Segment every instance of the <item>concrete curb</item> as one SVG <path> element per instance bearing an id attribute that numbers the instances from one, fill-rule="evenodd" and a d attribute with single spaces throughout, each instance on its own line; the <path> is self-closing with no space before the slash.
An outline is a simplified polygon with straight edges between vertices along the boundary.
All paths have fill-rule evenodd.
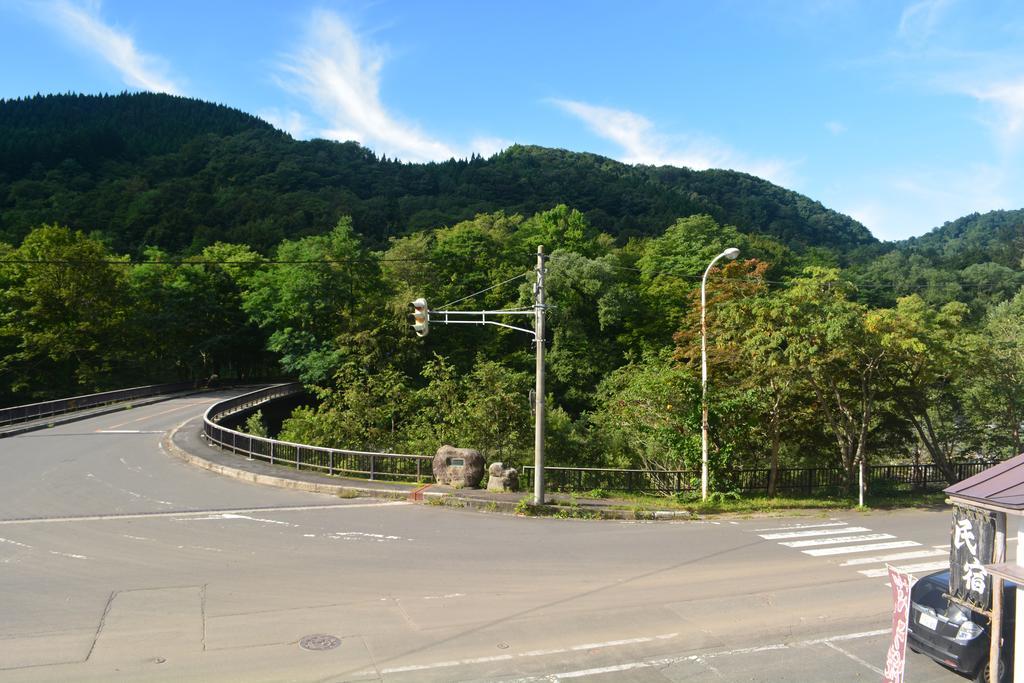
<path id="1" fill-rule="evenodd" d="M 190 464 L 215 473 L 251 483 L 287 489 L 332 495 L 339 497 L 370 497 L 413 502 L 421 504 L 527 517 L 550 517 L 586 520 L 639 521 L 688 520 L 698 517 L 686 511 L 648 511 L 573 505 L 548 504 L 541 506 L 524 504 L 530 514 L 522 514 L 523 502 L 462 496 L 455 492 L 422 490 L 413 498 L 414 489 L 402 490 L 298 480 L 284 476 L 263 474 L 211 461 L 197 454 L 186 451 L 174 443 L 175 435 L 197 418 L 190 418 L 173 429 L 162 439 L 162 446 L 169 453 Z"/>
<path id="2" fill-rule="evenodd" d="M 408 492 L 368 487 L 354 487 L 349 485 L 302 481 L 285 477 L 261 474 L 213 462 L 195 454 L 187 452 L 176 445 L 173 440 L 178 431 L 197 418 L 191 418 L 176 427 L 163 438 L 162 445 L 166 451 L 192 465 L 223 475 L 251 483 L 281 488 L 340 496 L 353 495 L 403 500 L 408 499 Z"/>

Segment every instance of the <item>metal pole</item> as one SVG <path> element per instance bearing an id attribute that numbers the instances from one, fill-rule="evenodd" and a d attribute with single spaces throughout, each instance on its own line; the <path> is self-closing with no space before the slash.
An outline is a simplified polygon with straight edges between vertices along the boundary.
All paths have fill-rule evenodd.
<path id="1" fill-rule="evenodd" d="M 706 317 L 706 282 L 709 270 L 717 260 L 717 256 L 707 268 L 703 276 L 701 284 L 701 309 L 700 314 L 701 336 L 701 359 L 702 413 L 702 456 L 701 487 L 702 501 L 706 501 L 708 497 L 708 417 L 707 384 Z"/>
<path id="2" fill-rule="evenodd" d="M 534 504 L 543 505 L 545 501 L 544 484 L 545 400 L 544 348 L 545 332 L 545 303 L 544 280 L 545 271 L 543 245 L 538 245 L 537 256 L 535 295 L 535 336 L 536 370 L 535 409 L 535 459 Z"/>
<path id="3" fill-rule="evenodd" d="M 724 257 L 735 260 L 740 251 L 735 248 L 727 248 L 710 262 L 703 275 L 701 283 L 701 309 L 700 313 L 701 335 L 702 401 L 702 463 L 701 482 L 702 500 L 706 501 L 708 497 L 708 405 L 707 398 L 707 357 L 706 340 L 707 336 L 706 323 L 706 283 L 709 272 L 717 261 Z"/>

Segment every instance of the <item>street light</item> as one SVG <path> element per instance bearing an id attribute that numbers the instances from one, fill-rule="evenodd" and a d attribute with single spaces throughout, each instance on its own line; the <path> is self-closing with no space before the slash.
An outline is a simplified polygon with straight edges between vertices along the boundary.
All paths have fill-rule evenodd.
<path id="1" fill-rule="evenodd" d="M 706 282 L 709 272 L 716 262 L 724 257 L 734 261 L 739 254 L 739 248 L 727 248 L 711 261 L 704 273 L 701 284 L 701 349 L 702 371 L 702 467 L 701 480 L 702 500 L 706 502 L 708 495 L 708 417 L 707 384 L 706 319 Z"/>

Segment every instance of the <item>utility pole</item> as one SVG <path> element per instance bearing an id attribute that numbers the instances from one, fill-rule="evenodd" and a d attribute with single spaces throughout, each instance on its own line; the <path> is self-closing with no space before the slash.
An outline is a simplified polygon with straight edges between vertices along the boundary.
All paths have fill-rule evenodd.
<path id="1" fill-rule="evenodd" d="M 534 504 L 543 505 L 545 501 L 544 478 L 545 430 L 545 306 L 544 276 L 546 271 L 543 245 L 539 245 L 537 252 L 536 279 L 534 296 L 535 322 L 536 369 L 535 412 L 535 463 Z"/>
<path id="2" fill-rule="evenodd" d="M 545 261 L 548 257 L 543 250 L 543 245 L 538 245 L 537 252 L 536 279 L 534 286 L 534 305 L 530 308 L 506 310 L 465 311 L 457 310 L 430 310 L 426 300 L 421 297 L 410 303 L 414 322 L 413 326 L 419 337 L 427 336 L 430 323 L 441 324 L 466 324 L 493 325 L 532 334 L 534 338 L 536 358 L 536 387 L 533 401 L 535 420 L 535 461 L 534 504 L 541 505 L 545 503 L 544 482 L 545 411 L 545 319 L 546 303 L 544 281 L 546 272 Z M 500 322 L 494 317 L 518 316 L 534 317 L 533 329 Z"/>

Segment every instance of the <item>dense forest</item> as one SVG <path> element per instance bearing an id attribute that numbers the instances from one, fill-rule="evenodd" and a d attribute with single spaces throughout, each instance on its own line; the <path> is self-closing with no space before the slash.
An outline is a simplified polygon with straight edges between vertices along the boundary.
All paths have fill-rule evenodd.
<path id="1" fill-rule="evenodd" d="M 799 195 L 742 173 L 628 166 L 592 155 L 516 146 L 492 158 L 417 165 L 378 158 L 354 143 L 299 142 L 246 114 L 206 103 L 160 95 L 68 96 L 0 102 L 0 403 L 9 404 L 124 385 L 185 378 L 291 375 L 310 386 L 319 401 L 296 412 L 282 427 L 289 440 L 369 450 L 431 454 L 440 443 L 477 447 L 490 459 L 522 464 L 532 458 L 533 348 L 529 336 L 509 329 L 434 324 L 422 340 L 409 330 L 408 302 L 421 295 L 438 308 L 492 309 L 530 306 L 537 245 L 545 245 L 548 299 L 548 457 L 551 465 L 692 468 L 700 459 L 699 281 L 709 261 L 727 247 L 739 247 L 740 258 L 710 272 L 708 313 L 713 480 L 716 490 L 728 490 L 737 467 L 839 464 L 852 476 L 857 461 L 932 461 L 942 467 L 962 458 L 1001 458 L 1020 452 L 1024 383 L 1024 210 L 967 216 L 905 243 L 878 243 L 860 224 Z"/>
<path id="2" fill-rule="evenodd" d="M 148 246 L 191 255 L 218 241 L 243 243 L 265 252 L 283 239 L 321 234 L 345 214 L 369 245 L 381 248 L 390 237 L 452 224 L 498 210 L 527 216 L 563 203 L 583 212 L 588 223 L 620 240 L 657 234 L 678 217 L 702 213 L 746 231 L 770 235 L 793 248 L 819 246 L 845 250 L 876 242 L 862 225 L 805 197 L 749 175 L 733 172 L 628 166 L 603 157 L 535 147 L 514 146 L 490 159 L 474 158 L 427 164 L 410 164 L 381 158 L 355 143 L 297 141 L 252 116 L 224 107 L 169 95 L 135 94 L 112 96 L 42 96 L 0 102 L 0 240 L 17 244 L 34 226 L 54 222 L 84 231 L 101 230 L 113 250 L 138 256 Z"/>

